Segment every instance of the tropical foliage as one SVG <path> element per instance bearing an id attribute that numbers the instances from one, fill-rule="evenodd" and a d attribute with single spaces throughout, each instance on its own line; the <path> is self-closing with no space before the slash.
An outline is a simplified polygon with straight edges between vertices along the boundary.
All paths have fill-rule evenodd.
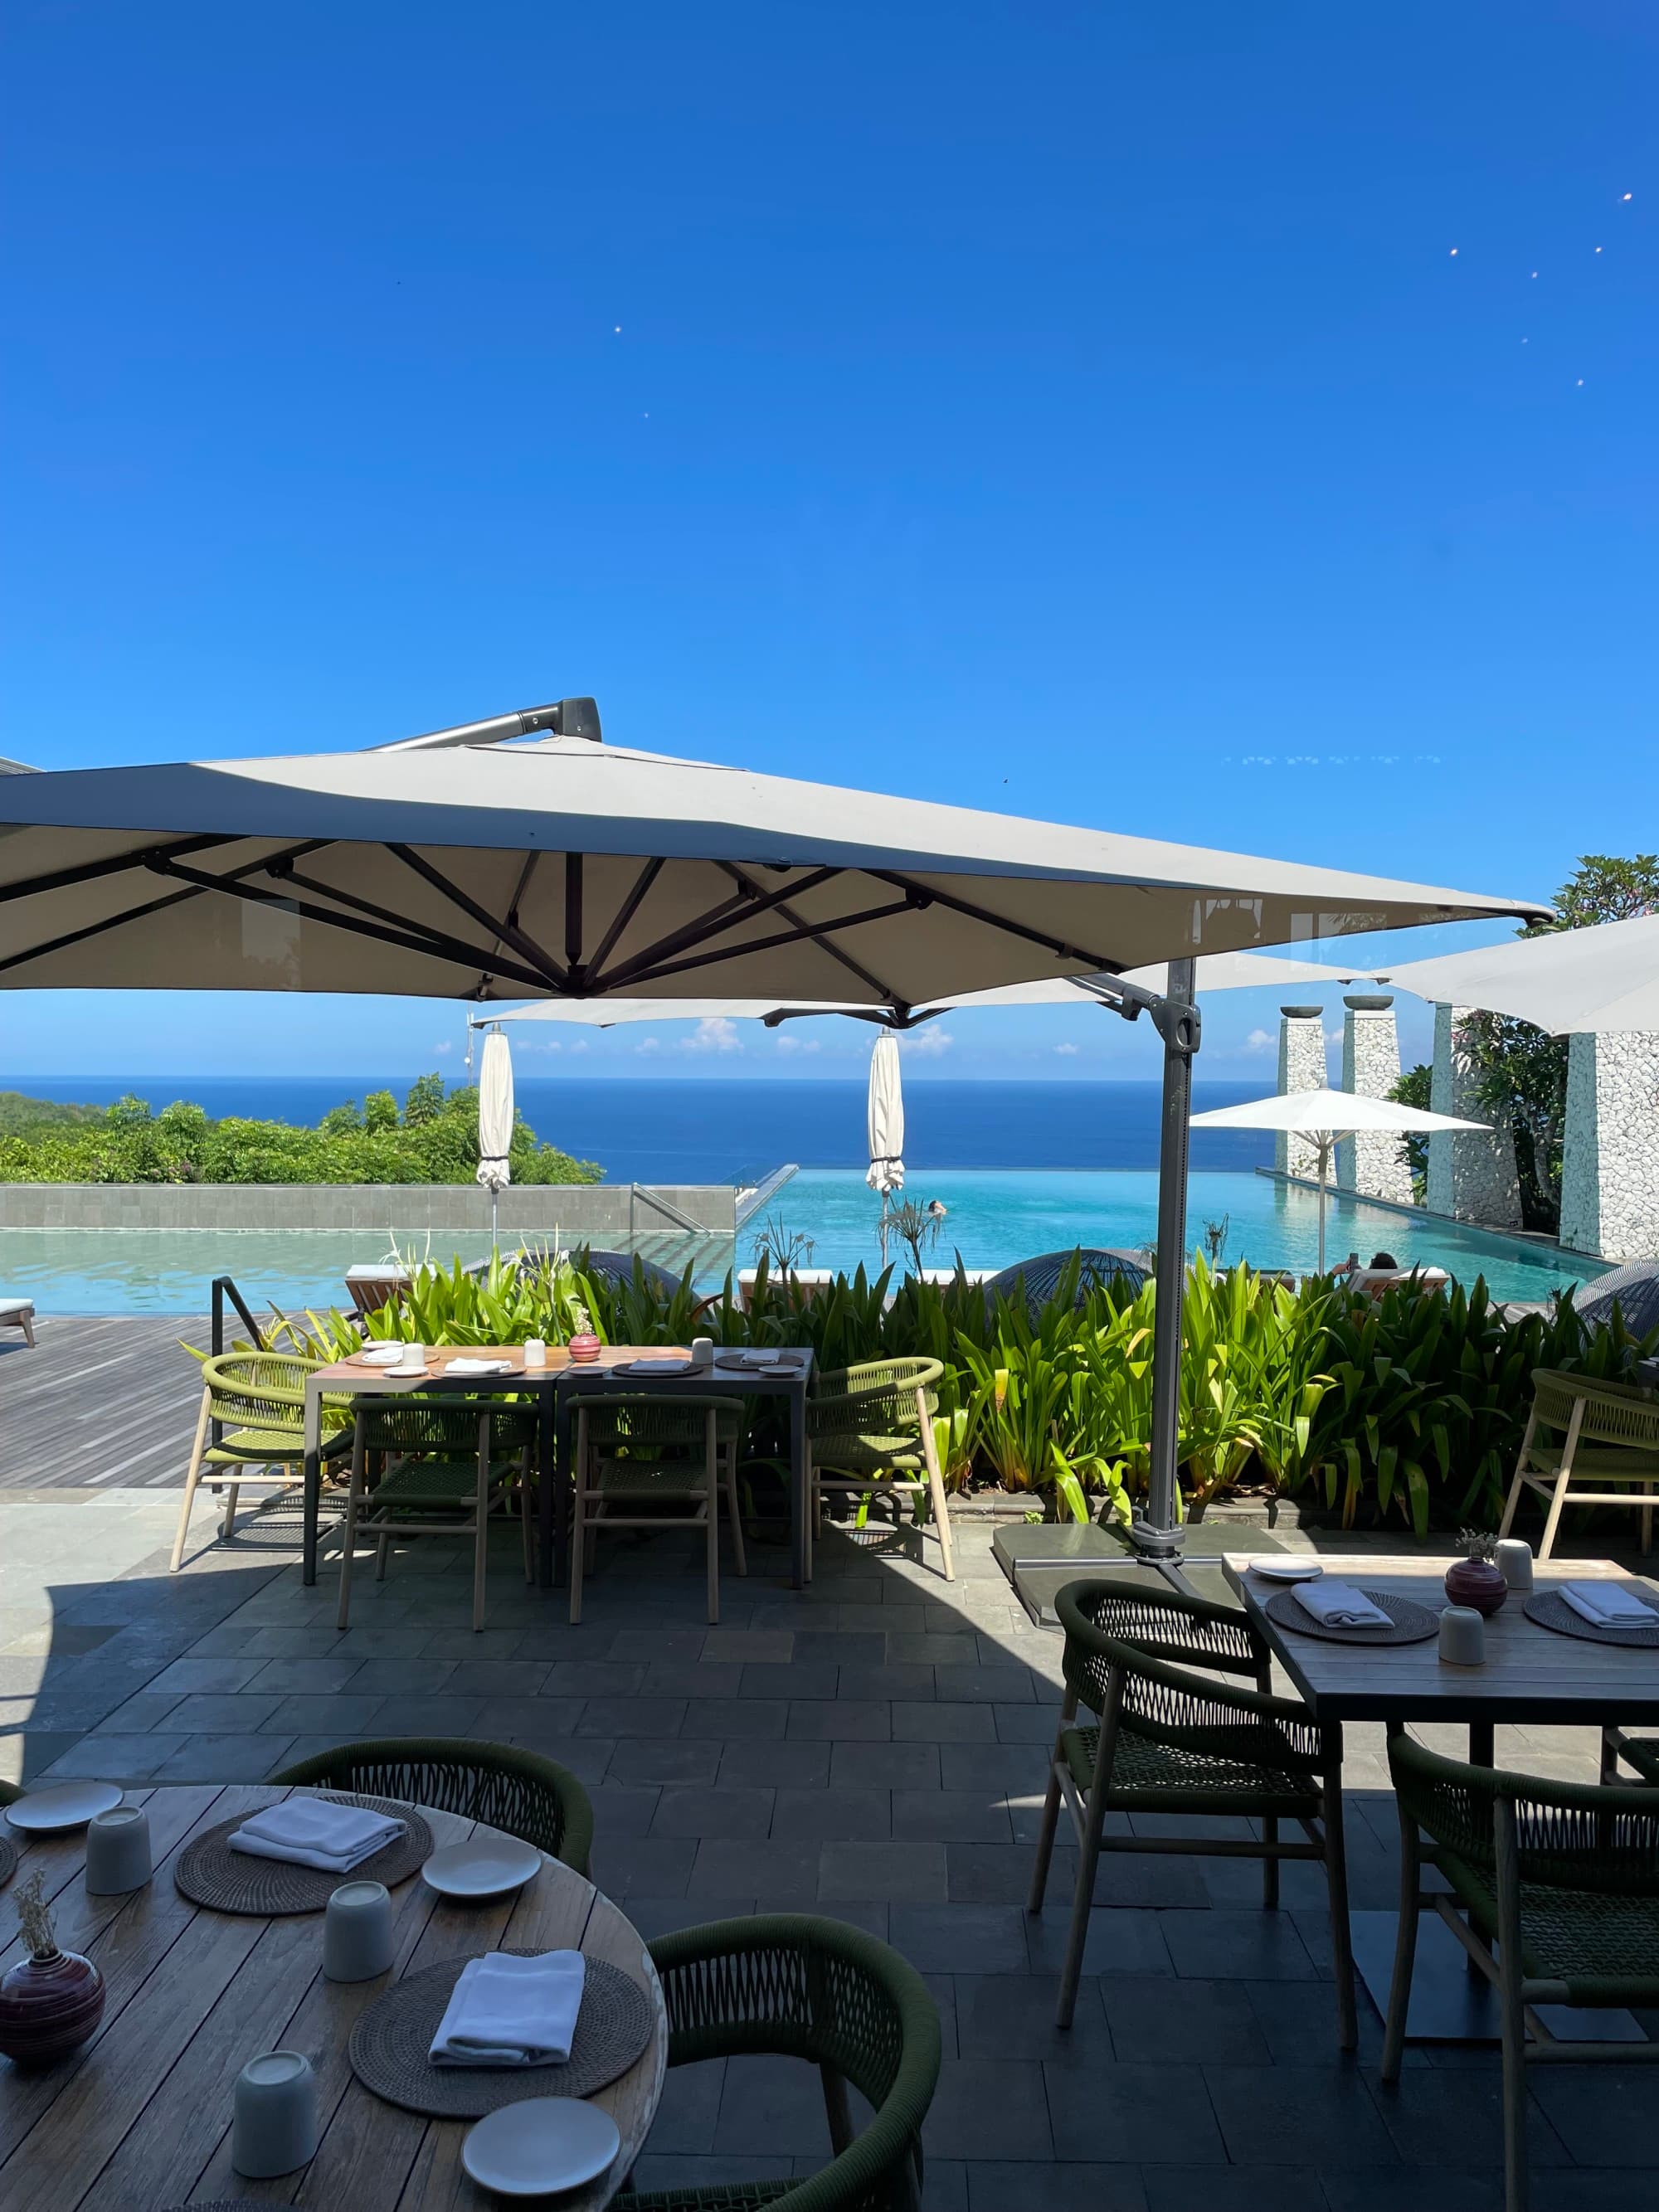
<path id="1" fill-rule="evenodd" d="M 1405 1281 L 1376 1302 L 1325 1281 L 1295 1291 L 1242 1267 L 1215 1271 L 1200 1254 L 1188 1269 L 1180 1390 L 1180 1460 L 1186 1510 L 1199 1510 L 1229 1487 L 1248 1483 L 1350 1527 L 1427 1528 L 1496 1522 L 1528 1413 L 1532 1370 L 1542 1366 L 1626 1377 L 1651 1341 L 1633 1340 L 1620 1323 L 1589 1329 L 1564 1295 L 1547 1313 L 1506 1317 L 1480 1283 L 1442 1292 Z M 700 1334 L 725 1345 L 811 1345 L 821 1370 L 883 1356 L 931 1356 L 945 1368 L 935 1433 L 946 1476 L 958 1487 L 991 1484 L 1051 1513 L 1123 1518 L 1146 1480 L 1150 1449 L 1153 1285 L 1132 1295 L 1120 1284 L 1079 1288 L 1076 1262 L 1041 1310 L 987 1294 L 961 1275 L 943 1285 L 859 1271 L 817 1291 L 761 1267 L 745 1313 L 732 1289 L 700 1297 L 689 1279 L 664 1291 L 639 1269 L 622 1281 L 586 1271 L 580 1249 L 559 1265 L 496 1261 L 485 1274 L 424 1267 L 401 1298 L 368 1317 L 370 1334 L 439 1344 L 562 1340 L 580 1303 L 605 1342 L 686 1345 Z M 294 1343 L 331 1354 L 356 1346 L 356 1322 L 339 1313 L 294 1319 L 284 1325 Z M 750 1455 L 758 1462 L 787 1453 L 775 1401 L 750 1402 Z"/>
<path id="2" fill-rule="evenodd" d="M 238 1117 L 210 1118 L 199 1105 L 179 1100 L 155 1113 L 147 1101 L 128 1097 L 106 1109 L 58 1107 L 6 1094 L 0 1103 L 0 1181 L 39 1182 L 294 1184 L 448 1184 L 471 1182 L 477 1165 L 477 1091 L 473 1086 L 447 1087 L 436 1073 L 417 1079 L 401 1105 L 387 1090 L 331 1109 L 316 1127 Z M 515 1182 L 544 1185 L 597 1182 L 601 1170 L 538 1140 L 532 1128 L 518 1118 L 509 1158 Z"/>

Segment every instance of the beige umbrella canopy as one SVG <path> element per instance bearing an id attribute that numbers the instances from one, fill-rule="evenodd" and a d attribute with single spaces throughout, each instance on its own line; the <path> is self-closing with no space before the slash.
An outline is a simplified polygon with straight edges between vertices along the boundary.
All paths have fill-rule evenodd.
<path id="1" fill-rule="evenodd" d="M 1413 963 L 1391 970 L 1385 980 L 1425 999 L 1512 1016 L 1553 1034 L 1659 1030 L 1659 915 L 1515 939 L 1490 947 Z"/>

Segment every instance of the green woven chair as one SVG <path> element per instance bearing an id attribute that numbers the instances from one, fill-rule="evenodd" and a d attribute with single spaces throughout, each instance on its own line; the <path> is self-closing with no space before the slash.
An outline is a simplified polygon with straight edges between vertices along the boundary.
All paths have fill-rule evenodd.
<path id="1" fill-rule="evenodd" d="M 1054 1749 L 1028 1910 L 1041 1911 L 1060 1805 L 1065 1802 L 1078 1836 L 1079 1860 L 1056 2018 L 1060 2027 L 1071 2026 L 1101 1850 L 1261 1858 L 1265 1904 L 1277 1906 L 1279 1859 L 1317 1859 L 1325 1866 L 1332 1924 L 1340 2043 L 1354 2049 L 1357 2030 L 1342 1821 L 1340 1727 L 1315 1723 L 1300 1704 L 1272 1695 L 1269 1650 L 1242 1612 L 1168 1590 L 1139 1588 L 1122 1580 L 1068 1583 L 1055 1602 L 1065 1635 L 1065 1694 Z M 1108 1813 L 1233 1817 L 1261 1822 L 1261 1838 L 1104 1833 Z M 1305 1841 L 1280 1840 L 1281 1819 L 1302 1827 Z M 1254 1676 L 1256 1689 L 1206 1677 Z M 1095 1717 L 1095 1725 L 1078 1721 L 1079 1705 Z"/>
<path id="2" fill-rule="evenodd" d="M 908 1358 L 857 1364 L 823 1374 L 805 1410 L 810 1492 L 809 1531 L 815 1536 L 824 1492 L 858 1495 L 878 1492 L 928 1497 L 945 1579 L 955 1579 L 948 1507 L 932 1427 L 944 1367 L 933 1358 Z"/>
<path id="3" fill-rule="evenodd" d="M 1632 1736 L 1621 1728 L 1609 1727 L 1603 1729 L 1601 1779 L 1607 1784 L 1620 1782 L 1619 1761 L 1623 1759 L 1644 1783 L 1659 1785 L 1659 1737 Z"/>
<path id="4" fill-rule="evenodd" d="M 1659 1398 L 1642 1388 L 1542 1368 L 1533 1372 L 1533 1400 L 1499 1532 L 1508 1535 L 1524 1490 L 1531 1490 L 1549 1502 L 1545 1528 L 1536 1556 L 1550 1559 L 1564 1509 L 1569 1504 L 1613 1505 L 1641 1510 L 1641 1549 L 1651 1552 L 1659 1470 Z"/>
<path id="5" fill-rule="evenodd" d="M 658 1391 L 583 1395 L 578 1401 L 570 1565 L 570 1620 L 580 1622 L 586 1577 L 592 1571 L 599 1529 L 657 1530 L 673 1526 L 702 1528 L 706 1533 L 708 1620 L 719 1619 L 720 1506 L 725 1499 L 738 1573 L 746 1577 L 747 1568 L 736 1480 L 737 1453 L 742 1432 L 741 1401 Z"/>
<path id="6" fill-rule="evenodd" d="M 725 1921 L 665 1936 L 649 1946 L 666 2001 L 671 2068 L 718 2057 L 775 2053 L 818 2064 L 835 2158 L 810 2179 L 619 2195 L 612 2202 L 623 2212 L 744 2212 L 769 2204 L 795 2212 L 915 2212 L 921 2177 L 921 2132 L 939 2079 L 941 2043 L 938 2008 L 918 1973 L 890 1946 L 845 1923 L 806 1916 L 770 1916 Z M 847 2092 L 849 2082 L 873 2110 L 868 2126 L 854 2136 Z"/>
<path id="7" fill-rule="evenodd" d="M 1659 2061 L 1659 2044 L 1556 2039 L 1540 2016 L 1538 2007 L 1627 2008 L 1659 2006 L 1659 1799 L 1651 1790 L 1567 1784 L 1449 1760 L 1396 1731 L 1388 1743 L 1401 1831 L 1401 1907 L 1381 2071 L 1384 2082 L 1396 2081 L 1401 2070 L 1419 1909 L 1431 1905 L 1464 1945 L 1472 1964 L 1499 1992 L 1506 2212 L 1525 2212 L 1528 2193 L 1525 2065 L 1529 2062 Z M 1419 1870 L 1428 1863 L 1450 1884 L 1451 1895 L 1422 1893 Z"/>
<path id="8" fill-rule="evenodd" d="M 240 1488 L 252 1484 L 283 1488 L 291 1486 L 304 1460 L 305 1378 L 325 1363 L 314 1358 L 261 1350 L 233 1352 L 203 1361 L 203 1393 L 170 1567 L 176 1574 L 181 1566 L 197 1489 L 204 1478 L 216 1495 L 228 1477 L 222 1537 L 233 1534 Z M 347 1401 L 331 1395 L 322 1402 L 322 1453 L 325 1469 L 351 1444 Z M 222 1431 L 217 1443 L 211 1439 L 211 1425 L 216 1422 Z"/>
<path id="9" fill-rule="evenodd" d="M 448 1394 L 360 1397 L 353 1405 L 354 1440 L 342 1562 L 337 1626 L 347 1628 L 355 1547 L 362 1534 L 376 1539 L 376 1579 L 385 1578 L 393 1539 L 471 1534 L 474 1547 L 473 1629 L 483 1630 L 489 1519 L 497 1508 L 506 1508 L 516 1477 L 525 1577 L 534 1579 L 529 1504 L 537 1418 L 533 1407 L 497 1398 L 472 1400 Z"/>
<path id="10" fill-rule="evenodd" d="M 24 1794 L 21 1789 L 0 1778 L 0 1808 L 3 1808 L 19 1801 Z"/>
<path id="11" fill-rule="evenodd" d="M 410 1737 L 367 1741 L 335 1747 L 295 1764 L 270 1778 L 276 1786 L 308 1785 L 382 1796 L 458 1814 L 519 1837 L 586 1876 L 595 1821 L 591 1802 L 579 1779 L 556 1762 L 523 1748 L 466 1739 Z"/>

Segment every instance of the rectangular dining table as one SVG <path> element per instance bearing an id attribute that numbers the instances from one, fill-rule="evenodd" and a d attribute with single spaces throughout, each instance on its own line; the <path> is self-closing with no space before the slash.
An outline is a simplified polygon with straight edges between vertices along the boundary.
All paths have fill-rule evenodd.
<path id="1" fill-rule="evenodd" d="M 392 1395 L 421 1389 L 534 1395 L 539 1400 L 538 1486 L 539 1583 L 547 1589 L 563 1577 L 568 1530 L 572 1398 L 580 1390 L 632 1389 L 724 1397 L 781 1396 L 787 1400 L 790 1443 L 792 1582 L 803 1588 L 806 1575 L 809 1507 L 805 1421 L 814 1363 L 809 1347 L 781 1347 L 770 1370 L 726 1363 L 669 1375 L 627 1373 L 629 1363 L 688 1358 L 683 1348 L 607 1345 L 596 1362 L 572 1362 L 566 1346 L 548 1346 L 544 1366 L 526 1366 L 522 1346 L 428 1347 L 426 1369 L 419 1375 L 404 1375 L 347 1358 L 310 1372 L 305 1386 L 302 1579 L 309 1585 L 316 1581 L 321 1488 L 321 1419 L 324 1398 Z M 487 1359 L 508 1362 L 506 1372 L 488 1376 L 449 1373 L 457 1362 Z"/>
<path id="2" fill-rule="evenodd" d="M 1486 1662 L 1468 1668 L 1440 1660 L 1437 1638 L 1402 1645 L 1342 1644 L 1280 1626 L 1264 1609 L 1279 1585 L 1263 1579 L 1261 1554 L 1224 1554 L 1225 1577 L 1317 1720 L 1450 1724 L 1467 1728 L 1470 1762 L 1492 1765 L 1496 1725 L 1591 1726 L 1659 1722 L 1659 1648 L 1607 1645 L 1560 1633 L 1526 1617 L 1523 1595 L 1513 1592 L 1485 1625 Z M 1484 2026 L 1468 2032 L 1455 2021 L 1486 2019 L 1487 1985 L 1468 1976 L 1455 1940 L 1445 1935 L 1448 1954 L 1455 1951 L 1455 1972 L 1437 1977 L 1444 2007 L 1437 2002 L 1432 1918 L 1424 1923 L 1407 2035 L 1413 2039 L 1487 2039 Z M 1437 1615 L 1449 1603 L 1443 1587 L 1448 1560 L 1419 1555 L 1322 1555 L 1319 1563 L 1328 1577 L 1415 1601 Z M 1354 1914 L 1356 1966 L 1383 2008 L 1396 1914 Z M 1608 1559 L 1558 1559 L 1534 1564 L 1534 1585 L 1540 1592 L 1575 1580 L 1635 1583 L 1659 1602 L 1659 1583 L 1630 1574 Z"/>

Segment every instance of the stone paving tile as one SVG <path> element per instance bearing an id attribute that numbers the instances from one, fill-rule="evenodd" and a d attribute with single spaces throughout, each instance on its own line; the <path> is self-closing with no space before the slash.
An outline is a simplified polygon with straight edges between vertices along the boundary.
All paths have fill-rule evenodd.
<path id="1" fill-rule="evenodd" d="M 686 1702 L 684 1698 L 605 1696 L 588 1698 L 577 1727 L 576 1734 L 624 1737 L 669 1738 L 677 1735 L 684 1717 Z"/>
<path id="2" fill-rule="evenodd" d="M 920 1972 L 999 1975 L 1024 1972 L 1027 1967 L 1026 1917 L 1020 1908 L 997 1906 L 963 1907 L 939 1905 L 896 1905 L 890 1915 L 890 1941 Z"/>
<path id="3" fill-rule="evenodd" d="M 1108 1974 L 1099 1978 L 1100 1996 L 1117 2057 L 1128 2061 L 1187 2065 L 1196 2053 L 1218 2063 L 1267 2064 L 1270 2057 L 1268 2044 L 1250 2000 L 1249 1986 L 1233 1982 Z M 1335 2040 L 1332 2020 L 1322 2014 L 1322 2022 L 1334 2054 Z M 1306 1992 L 1297 1992 L 1304 2009 L 1308 2009 Z"/>
<path id="4" fill-rule="evenodd" d="M 786 1733 L 791 1738 L 833 1741 L 884 1741 L 890 1733 L 890 1707 L 883 1700 L 853 1702 L 835 1699 L 822 1701 L 810 1699 L 790 1703 Z"/>
<path id="5" fill-rule="evenodd" d="M 783 1787 L 777 1790 L 770 1833 L 778 1839 L 801 1842 L 859 1841 L 888 1841 L 892 1833 L 890 1792 L 880 1789 Z"/>
<path id="6" fill-rule="evenodd" d="M 753 1698 L 694 1696 L 689 1698 L 681 1734 L 728 1741 L 745 1739 L 781 1739 L 785 1734 L 788 1708 L 786 1700 Z"/>
<path id="7" fill-rule="evenodd" d="M 765 1840 L 706 1839 L 695 1845 L 696 1857 L 687 1884 L 688 1894 L 712 1899 L 749 1896 L 787 1899 L 789 1910 L 808 1909 L 817 1899 L 821 1850 L 819 1844 Z"/>
<path id="8" fill-rule="evenodd" d="M 480 1698 L 412 1695 L 385 1697 L 374 1716 L 374 1732 L 380 1735 L 422 1735 L 462 1736 L 472 1734 L 483 1702 Z"/>
<path id="9" fill-rule="evenodd" d="M 87 1734 L 64 1749 L 43 1772 L 49 1779 L 96 1778 L 131 1784 L 151 1779 L 163 1762 L 182 1749 L 190 1739 L 183 1734 L 156 1731 L 143 1734 Z M 272 1747 L 271 1739 L 265 1739 L 268 1757 Z"/>
<path id="10" fill-rule="evenodd" d="M 1146 2185 L 1139 2167 L 1129 2165 L 1088 2163 L 1058 2164 L 1008 2160 L 972 2160 L 966 2165 L 967 2212 L 1147 2212 Z"/>
<path id="11" fill-rule="evenodd" d="M 152 1779 L 158 1783 L 258 1782 L 289 1760 L 294 1739 L 266 1735 L 245 1735 L 211 1734 L 190 1736 L 154 1770 Z"/>
<path id="12" fill-rule="evenodd" d="M 874 1741 L 841 1741 L 833 1744 L 829 1778 L 836 1790 L 857 1789 L 927 1790 L 939 1788 L 939 1769 L 937 1747 L 929 1744 Z"/>
<path id="13" fill-rule="evenodd" d="M 262 1724 L 262 1733 L 293 1735 L 328 1732 L 368 1736 L 375 1733 L 374 1720 L 385 1701 L 376 1697 L 360 1698 L 344 1696 L 296 1695 L 280 1698 L 270 1717 Z"/>
<path id="14" fill-rule="evenodd" d="M 822 1851 L 819 1896 L 826 1900 L 885 1900 L 893 1905 L 934 1902 L 948 1893 L 945 1845 L 934 1843 L 907 1843 L 902 1848 L 885 1844 L 855 1841 L 826 1842 Z"/>
<path id="15" fill-rule="evenodd" d="M 167 1714 L 176 1710 L 181 1700 L 178 1692 L 144 1691 L 130 1697 L 97 1723 L 95 1732 L 124 1732 L 138 1733 L 160 1728 Z"/>
<path id="16" fill-rule="evenodd" d="M 424 1696 L 436 1696 L 447 1688 L 456 1662 L 434 1659 L 373 1656 L 368 1658 L 351 1677 L 349 1686 L 356 1695 L 377 1694 L 405 1701 Z"/>
<path id="17" fill-rule="evenodd" d="M 1328 2197 L 1323 2178 L 1310 2169 L 1286 2167 L 1253 2170 L 1237 2167 L 1147 2165 L 1141 2169 L 1147 2212 L 1328 2212 Z M 1486 2212 L 1486 2199 L 1482 2196 L 1469 2203 L 1469 2212 Z"/>
<path id="18" fill-rule="evenodd" d="M 651 1832 L 652 1822 L 663 1793 L 659 1788 L 606 1783 L 588 1789 L 594 1814 L 595 1831 L 613 1837 L 645 1835 Z"/>
<path id="19" fill-rule="evenodd" d="M 757 1740 L 738 1740 L 720 1745 L 717 1779 L 721 1787 L 826 1788 L 831 1779 L 831 1748 L 837 1753 L 848 1747 L 819 1741 Z"/>
<path id="20" fill-rule="evenodd" d="M 957 1974 L 955 1978 L 955 2027 L 958 2056 L 967 2058 L 995 2058 L 1012 2050 L 1030 2060 L 1107 2064 L 1115 2059 L 1114 2043 L 1102 2001 L 1103 1984 L 1097 1977 L 1085 1977 L 1080 1983 L 1072 2026 L 1063 2030 L 1055 2025 L 1056 1987 L 1047 1978 L 1018 1972 L 997 1974 Z M 1189 2045 L 1180 2057 L 1184 2064 L 1200 2045 Z M 1155 2053 L 1133 2053 L 1152 2059 Z"/>
<path id="21" fill-rule="evenodd" d="M 892 1734 L 896 1740 L 943 1743 L 990 1743 L 995 1740 L 995 1712 L 989 1704 L 931 1703 L 896 1700 L 892 1708 Z"/>
<path id="22" fill-rule="evenodd" d="M 716 1741 L 675 1738 L 629 1737 L 617 1740 L 608 1771 L 617 1781 L 644 1784 L 713 1785 L 717 1778 L 721 1747 Z"/>
<path id="23" fill-rule="evenodd" d="M 258 1730 L 274 1713 L 282 1700 L 278 1696 L 195 1694 L 184 1697 L 175 1707 L 172 1717 L 173 1732 L 190 1734 L 207 1732 L 249 1733 Z"/>
<path id="24" fill-rule="evenodd" d="M 1225 2165 L 1227 2159 L 1222 2132 L 1196 2067 L 1183 2069 L 1177 2114 L 1170 2103 L 1169 2067 L 1142 2063 L 1080 2064 L 1072 2060 L 1048 2060 L 1043 2069 L 1056 2156 L 1062 2160 L 1086 2160 L 1108 2144 L 1127 2162 Z"/>
<path id="25" fill-rule="evenodd" d="M 1006 1844 L 1012 1841 L 1012 1828 L 1005 1799 L 988 1793 L 921 1788 L 895 1790 L 892 1800 L 892 1832 L 896 1839 L 934 1840 L 951 1844 L 980 1842 Z M 1030 1854 L 1024 1856 L 1029 1880 Z"/>
<path id="26" fill-rule="evenodd" d="M 1205 2064 L 1201 2075 L 1231 2162 L 1252 2167 L 1312 2164 L 1322 2169 L 1396 2165 L 1402 2162 L 1366 2081 L 1357 2069 L 1309 2069 L 1286 2065 L 1237 2067 Z"/>
<path id="27" fill-rule="evenodd" d="M 277 1657 L 266 1661 L 253 1675 L 239 1683 L 222 1683 L 213 1686 L 220 1689 L 233 1688 L 286 1696 L 295 1694 L 325 1695 L 343 1692 L 363 1664 L 356 1656 L 335 1657 Z M 176 1663 L 183 1667 L 191 1663 L 187 1661 Z"/>
<path id="28" fill-rule="evenodd" d="M 814 1700 L 830 1701 L 838 1697 L 840 1669 L 835 1662 L 793 1661 L 787 1663 L 744 1663 L 740 1678 L 739 1695 L 776 1701 Z"/>
<path id="29" fill-rule="evenodd" d="M 922 2134 L 925 2152 L 971 2160 L 1047 2160 L 1054 2154 L 1042 2069 L 1036 2062 L 1005 2055 L 994 2059 L 959 2059 L 942 2063 L 939 2086 Z"/>
<path id="30" fill-rule="evenodd" d="M 718 1838 L 763 1838 L 772 1832 L 774 1792 L 767 1789 L 698 1788 L 678 1785 L 663 1788 L 650 1828 L 653 1835 Z"/>
<path id="31" fill-rule="evenodd" d="M 1160 1923 L 1165 1916 L 1143 1910 L 1097 1906 L 1091 1909 L 1082 1967 L 1085 1973 L 1119 1973 L 1139 1976 L 1175 1973 Z M 1042 1915 L 1020 1914 L 1020 1922 L 1027 1944 L 1031 1971 L 1040 1975 L 1058 1976 L 1066 1948 L 1069 1908 L 1052 1905 Z"/>

